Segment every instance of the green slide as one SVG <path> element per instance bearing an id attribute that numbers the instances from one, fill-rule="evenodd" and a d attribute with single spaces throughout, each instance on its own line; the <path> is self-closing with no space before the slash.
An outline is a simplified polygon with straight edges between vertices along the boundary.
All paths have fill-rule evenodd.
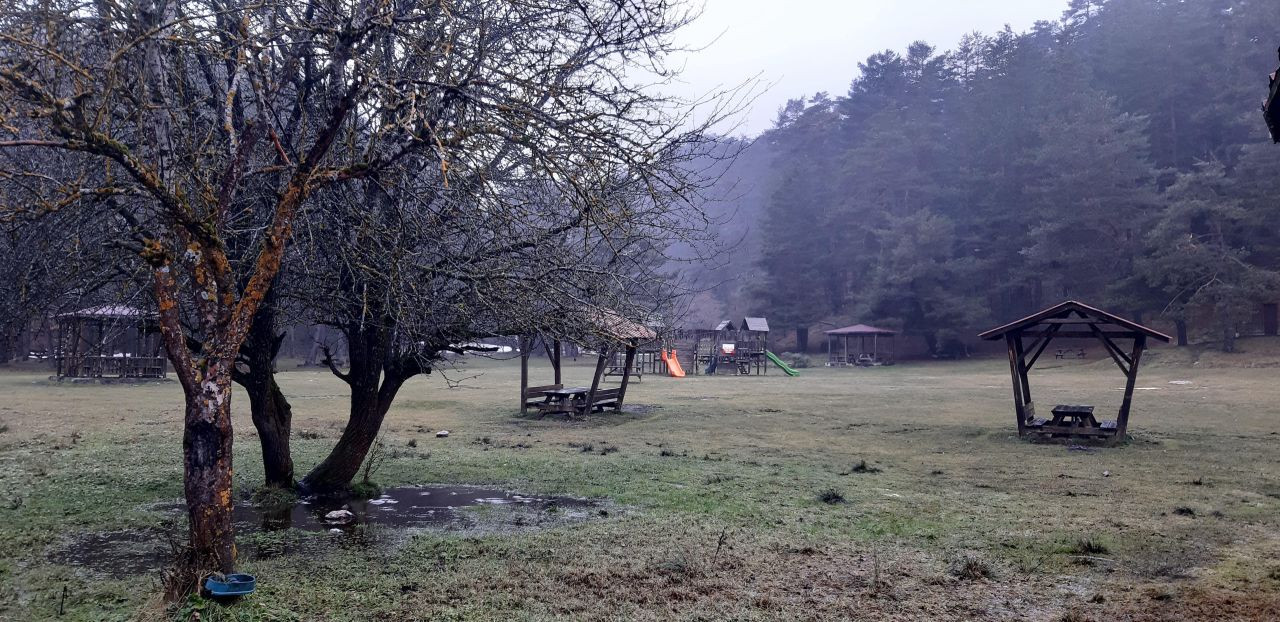
<path id="1" fill-rule="evenodd" d="M 800 372 L 792 368 L 774 354 L 772 352 L 766 351 L 765 353 L 768 359 L 780 368 L 789 376 L 794 377 L 800 375 Z"/>

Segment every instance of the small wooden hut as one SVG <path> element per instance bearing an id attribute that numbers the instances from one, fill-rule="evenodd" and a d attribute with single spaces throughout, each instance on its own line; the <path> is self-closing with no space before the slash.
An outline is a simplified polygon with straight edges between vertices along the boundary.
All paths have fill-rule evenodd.
<path id="1" fill-rule="evenodd" d="M 764 354 L 768 347 L 768 341 L 770 329 L 766 317 L 746 317 L 740 322 L 739 329 L 738 348 L 743 354 L 756 355 L 763 359 Z"/>
<path id="2" fill-rule="evenodd" d="M 157 315 L 134 307 L 122 305 L 104 305 L 58 315 L 58 335 L 54 355 L 57 378 L 130 379 L 157 379 L 166 377 L 167 368 Z"/>
<path id="3" fill-rule="evenodd" d="M 522 415 L 532 407 L 542 413 L 587 414 L 609 408 L 618 411 L 622 409 L 638 349 L 642 344 L 656 339 L 657 333 L 645 325 L 629 320 L 614 311 L 594 310 L 586 313 L 585 318 L 576 324 L 584 327 L 583 334 L 574 335 L 570 341 L 596 350 L 598 357 L 590 387 L 565 387 L 563 383 L 561 356 L 564 336 L 542 335 L 544 342 L 549 341 L 549 356 L 553 370 L 554 384 L 529 387 L 529 357 L 534 336 L 521 336 L 520 341 L 521 368 L 520 405 Z M 600 383 L 619 348 L 624 352 L 620 386 L 613 389 L 600 389 Z"/>
<path id="4" fill-rule="evenodd" d="M 852 365 L 867 366 L 889 365 L 893 363 L 894 343 L 896 331 L 871 326 L 864 324 L 858 324 L 825 332 L 828 338 L 828 367 L 843 367 Z M 857 345 L 855 349 L 850 349 L 850 340 L 857 338 Z M 880 349 L 883 343 L 885 350 Z"/>
<path id="5" fill-rule="evenodd" d="M 1126 438 L 1128 420 L 1140 361 L 1149 338 L 1169 343 L 1169 336 L 1118 316 L 1076 301 L 1067 301 L 1027 317 L 980 334 L 980 338 L 987 340 L 1006 340 L 1010 365 L 1018 431 L 1020 436 L 1040 436 L 1054 438 L 1084 437 L 1101 439 L 1111 445 Z M 1054 406 L 1051 419 L 1037 417 L 1029 383 L 1029 372 L 1054 338 L 1086 338 L 1098 340 L 1125 376 L 1127 380 L 1116 421 L 1099 421 L 1093 417 L 1093 406 L 1068 404 Z M 1129 348 L 1121 348 L 1122 341 L 1130 341 Z"/>

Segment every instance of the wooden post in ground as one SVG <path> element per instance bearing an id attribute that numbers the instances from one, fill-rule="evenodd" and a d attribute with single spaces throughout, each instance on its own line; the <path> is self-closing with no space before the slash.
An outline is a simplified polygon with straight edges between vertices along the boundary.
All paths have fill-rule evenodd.
<path id="1" fill-rule="evenodd" d="M 1022 398 L 1024 405 L 1032 404 L 1033 400 L 1029 384 L 1029 369 L 1026 363 L 1026 354 L 1020 333 L 1015 339 L 1018 366 Z M 1026 410 L 1024 406 L 1024 414 Z"/>
<path id="2" fill-rule="evenodd" d="M 607 347 L 602 347 L 593 377 L 592 383 L 586 398 L 584 414 L 590 414 L 592 411 L 597 391 L 608 359 L 611 355 Z"/>
<path id="3" fill-rule="evenodd" d="M 553 343 L 553 359 L 552 361 L 554 373 L 554 384 L 558 385 L 562 384 L 562 369 L 561 365 L 562 361 L 562 343 L 559 339 L 555 339 Z"/>
<path id="4" fill-rule="evenodd" d="M 622 409 L 632 367 L 636 356 L 638 345 L 638 340 L 632 339 L 627 346 L 626 351 L 624 372 L 619 391 L 617 402 L 619 412 Z"/>
<path id="5" fill-rule="evenodd" d="M 520 336 L 518 343 L 520 350 L 521 367 L 520 392 L 520 411 L 522 416 L 527 414 L 528 365 L 529 347 L 528 338 L 524 336 Z"/>
<path id="6" fill-rule="evenodd" d="M 1125 439 L 1127 432 L 1127 425 L 1141 357 L 1145 349 L 1146 335 L 1139 335 L 1135 337 L 1131 355 L 1123 400 L 1118 414 L 1115 436 L 1113 442 L 1118 443 Z"/>
<path id="7" fill-rule="evenodd" d="M 1020 348 L 1017 344 L 1019 337 L 1014 333 L 1006 334 L 1006 340 L 1010 365 L 1018 433 L 1021 438 L 1025 433 L 1025 411 L 1022 393 L 1022 385 L 1020 372 L 1021 364 L 1019 353 Z"/>

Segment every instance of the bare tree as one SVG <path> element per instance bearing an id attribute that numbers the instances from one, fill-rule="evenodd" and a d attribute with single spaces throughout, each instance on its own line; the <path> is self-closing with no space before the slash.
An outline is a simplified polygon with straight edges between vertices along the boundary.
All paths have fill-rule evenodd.
<path id="1" fill-rule="evenodd" d="M 126 4 L 69 0 L 16 0 L 0 9 L 0 124 L 7 134 L 0 144 L 19 163 L 34 149 L 66 152 L 71 166 L 43 187 L 50 203 L 111 211 L 129 232 L 119 239 L 150 266 L 167 351 L 186 396 L 184 457 L 193 569 L 231 570 L 236 562 L 232 526 L 230 393 L 235 359 L 280 268 L 292 233 L 310 205 L 322 211 L 327 193 L 378 185 L 383 171 L 433 171 L 443 188 L 459 177 L 476 189 L 490 184 L 486 171 L 551 180 L 570 195 L 590 202 L 582 159 L 599 155 L 641 166 L 684 126 L 683 112 L 638 86 L 632 75 L 664 75 L 661 60 L 670 47 L 670 34 L 690 17 L 685 8 L 660 0 L 536 1 L 263 2 L 256 0 L 152 0 Z M 484 202 L 466 202 L 457 209 L 484 209 Z M 22 175 L 47 175 L 37 168 Z"/>

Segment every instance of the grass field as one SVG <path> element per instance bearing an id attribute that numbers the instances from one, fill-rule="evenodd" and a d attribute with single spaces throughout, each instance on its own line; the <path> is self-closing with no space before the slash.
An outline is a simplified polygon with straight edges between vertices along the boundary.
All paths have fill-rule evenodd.
<path id="1" fill-rule="evenodd" d="M 1016 439 L 1007 366 L 1002 360 L 904 365 L 866 370 L 805 369 L 800 377 L 645 379 L 627 394 L 634 411 L 573 421 L 517 417 L 518 369 L 512 362 L 479 361 L 448 374 L 455 387 L 436 374 L 409 382 L 387 419 L 385 460 L 373 477 L 382 485 L 445 483 L 486 484 L 524 492 L 594 497 L 606 501 L 609 515 L 545 529 L 380 533 L 361 546 L 313 544 L 275 557 L 243 555 L 241 567 L 259 577 L 260 591 L 235 606 L 204 611 L 203 620 L 885 619 L 908 620 L 1280 620 L 1280 378 L 1266 357 L 1191 355 L 1156 351 L 1139 379 L 1129 445 L 1086 452 Z M 181 494 L 181 395 L 174 384 L 139 386 L 50 385 L 35 368 L 0 372 L 0 620 L 108 620 L 158 616 L 156 575 L 110 576 L 58 562 L 54 552 L 94 534 L 153 530 Z M 345 387 L 326 372 L 296 370 L 279 377 L 294 406 L 294 448 L 300 471 L 319 460 L 338 435 L 345 418 Z M 1031 378 L 1039 405 L 1078 401 L 1114 410 L 1123 386 L 1110 361 L 1051 362 Z M 236 489 L 247 496 L 261 481 L 259 457 L 246 403 L 236 401 Z M 568 371 L 568 384 L 587 381 L 586 361 Z M 1244 348 L 1276 348 L 1275 344 L 1243 342 Z"/>

